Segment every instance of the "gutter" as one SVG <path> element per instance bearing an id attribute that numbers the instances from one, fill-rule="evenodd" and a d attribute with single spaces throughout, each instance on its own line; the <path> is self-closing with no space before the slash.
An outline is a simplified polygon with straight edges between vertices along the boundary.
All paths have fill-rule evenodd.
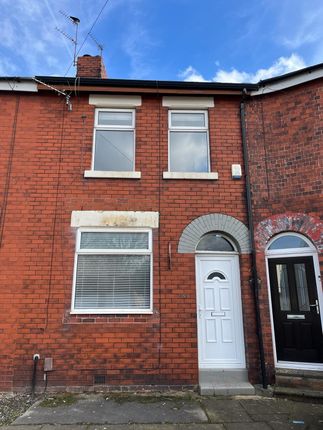
<path id="1" fill-rule="evenodd" d="M 255 303 L 256 329 L 258 341 L 263 388 L 267 390 L 268 384 L 268 380 L 266 370 L 263 336 L 259 295 L 260 285 L 260 281 L 258 276 L 257 267 L 254 232 L 254 222 L 252 208 L 252 197 L 250 179 L 248 156 L 248 151 L 246 139 L 245 114 L 245 108 L 244 97 L 247 93 L 247 89 L 244 89 L 243 96 L 240 106 L 240 113 L 241 131 L 243 151 L 243 157 L 245 169 L 246 191 L 246 196 L 247 210 L 251 247 L 251 252 L 252 276 L 251 280 Z"/>
<path id="2" fill-rule="evenodd" d="M 132 88 L 138 89 L 155 90 L 157 87 L 159 91 L 164 90 L 179 91 L 183 90 L 196 91 L 197 96 L 201 90 L 210 91 L 218 90 L 223 91 L 232 91 L 240 95 L 242 90 L 246 88 L 250 91 L 254 91 L 258 90 L 258 84 L 238 83 L 199 82 L 168 81 L 148 80 L 111 79 L 113 78 L 102 79 L 98 78 L 72 77 L 61 77 L 39 76 L 35 76 L 35 78 L 49 85 L 64 85 L 70 86 L 73 90 L 77 87 L 77 91 L 83 87 L 102 87 L 108 90 L 111 88 L 122 88 L 126 90 Z"/>

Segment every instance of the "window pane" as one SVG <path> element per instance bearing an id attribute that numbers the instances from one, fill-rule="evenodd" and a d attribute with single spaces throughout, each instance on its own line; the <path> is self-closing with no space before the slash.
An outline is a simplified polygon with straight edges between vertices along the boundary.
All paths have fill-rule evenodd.
<path id="1" fill-rule="evenodd" d="M 307 282 L 306 275 L 305 266 L 304 262 L 299 264 L 295 264 L 294 266 L 296 285 L 298 301 L 299 310 L 302 311 L 310 311 L 308 292 Z"/>
<path id="2" fill-rule="evenodd" d="M 148 233 L 140 232 L 136 233 L 116 232 L 81 232 L 81 239 L 80 248 L 83 249 L 149 249 L 149 240 Z"/>
<path id="3" fill-rule="evenodd" d="M 205 121 L 205 114 L 203 113 L 171 113 L 171 127 L 204 127 L 206 126 Z"/>
<path id="4" fill-rule="evenodd" d="M 105 171 L 134 171 L 134 136 L 133 131 L 123 131 L 101 130 L 96 130 L 94 166 L 94 170 Z"/>
<path id="5" fill-rule="evenodd" d="M 150 256 L 114 255 L 78 255 L 77 272 L 75 290 L 75 309 L 150 309 Z"/>
<path id="6" fill-rule="evenodd" d="M 271 244 L 269 248 L 270 250 L 281 249 L 298 248 L 302 248 L 309 247 L 309 245 L 301 238 L 297 236 L 291 235 L 288 235 L 281 237 L 276 240 Z"/>
<path id="7" fill-rule="evenodd" d="M 208 161 L 208 151 L 207 132 L 170 132 L 170 171 L 175 172 L 209 172 Z"/>
<path id="8" fill-rule="evenodd" d="M 221 235 L 214 233 L 209 233 L 204 236 L 201 239 L 198 244 L 196 249 L 200 251 L 227 251 L 231 252 L 235 250 L 234 249 L 228 240 L 221 236 Z"/>
<path id="9" fill-rule="evenodd" d="M 98 124 L 100 125 L 115 126 L 127 126 L 131 127 L 132 125 L 132 119 L 133 113 L 131 112 L 121 112 L 115 111 L 117 112 L 105 111 L 99 111 L 98 116 Z"/>
<path id="10" fill-rule="evenodd" d="M 284 264 L 276 264 L 276 269 L 278 288 L 280 303 L 280 309 L 283 311 L 291 311 L 290 296 L 288 280 L 287 271 L 287 266 Z"/>

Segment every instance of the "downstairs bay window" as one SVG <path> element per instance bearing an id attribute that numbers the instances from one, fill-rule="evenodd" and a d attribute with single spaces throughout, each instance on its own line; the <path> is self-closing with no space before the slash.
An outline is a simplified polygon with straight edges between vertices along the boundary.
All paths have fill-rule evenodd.
<path id="1" fill-rule="evenodd" d="M 120 229 L 82 229 L 78 229 L 75 259 L 74 279 L 72 303 L 72 313 L 81 314 L 127 314 L 152 313 L 152 243 L 151 230 L 143 229 L 130 230 Z"/>

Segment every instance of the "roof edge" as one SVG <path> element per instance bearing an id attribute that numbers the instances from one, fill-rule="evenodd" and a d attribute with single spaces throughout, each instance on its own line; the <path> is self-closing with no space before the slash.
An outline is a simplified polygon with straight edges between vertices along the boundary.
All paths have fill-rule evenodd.
<path id="1" fill-rule="evenodd" d="M 213 82 L 169 81 L 147 80 L 114 79 L 110 78 L 104 79 L 98 78 L 60 77 L 36 76 L 37 79 L 51 85 L 68 85 L 75 89 L 75 86 L 107 87 L 132 88 L 142 88 L 160 91 L 163 91 L 168 89 L 189 90 L 224 90 L 242 92 L 245 88 L 249 91 L 253 91 L 258 89 L 258 85 L 250 83 L 221 83 Z"/>
<path id="2" fill-rule="evenodd" d="M 305 68 L 279 76 L 260 81 L 259 82 L 259 88 L 255 91 L 251 91 L 251 96 L 259 96 L 283 90 L 301 85 L 310 82 L 314 80 L 323 78 L 323 63 L 319 63 L 319 64 Z"/>

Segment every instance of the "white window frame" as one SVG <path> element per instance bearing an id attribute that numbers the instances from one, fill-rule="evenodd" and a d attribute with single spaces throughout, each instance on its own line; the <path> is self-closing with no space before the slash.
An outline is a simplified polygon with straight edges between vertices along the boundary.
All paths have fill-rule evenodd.
<path id="1" fill-rule="evenodd" d="M 72 295 L 71 314 L 153 314 L 153 264 L 152 241 L 152 230 L 140 228 L 133 229 L 103 228 L 79 228 L 77 232 L 74 262 L 73 284 Z M 75 309 L 74 305 L 75 303 L 76 278 L 77 274 L 77 269 L 78 255 L 94 255 L 92 254 L 101 255 L 108 255 L 106 254 L 115 255 L 117 254 L 122 255 L 150 255 L 150 304 L 149 309 L 115 309 L 111 308 L 107 309 Z M 82 233 L 86 233 L 88 232 L 105 233 L 109 232 L 118 233 L 148 233 L 148 249 L 82 249 L 80 246 Z"/>
<path id="2" fill-rule="evenodd" d="M 94 127 L 93 138 L 92 161 L 92 171 L 97 172 L 101 172 L 98 170 L 96 170 L 94 165 L 96 145 L 96 130 L 104 130 L 123 131 L 127 130 L 129 131 L 133 131 L 133 155 L 134 153 L 133 162 L 133 168 L 128 172 L 135 172 L 136 152 L 136 147 L 135 143 L 136 141 L 135 118 L 135 109 L 107 108 L 96 108 L 95 111 Z M 132 113 L 132 122 L 130 126 L 126 125 L 125 126 L 105 125 L 99 125 L 98 120 L 100 112 L 117 112 Z M 116 171 L 119 172 L 125 172 L 123 171 Z"/>
<path id="3" fill-rule="evenodd" d="M 195 175 L 207 174 L 211 172 L 210 167 L 211 169 L 210 162 L 210 151 L 209 132 L 209 128 L 208 111 L 206 110 L 176 109 L 172 109 L 168 111 L 168 172 L 173 173 L 178 173 L 175 171 L 170 171 L 170 139 L 171 132 L 186 132 L 184 131 L 191 132 L 206 132 L 208 149 L 207 152 L 207 162 L 208 168 L 207 172 L 177 172 L 184 175 L 187 174 L 197 174 Z M 205 121 L 205 127 L 196 127 L 188 126 L 184 127 L 180 126 L 172 126 L 171 118 L 173 113 L 188 113 L 186 114 L 194 113 L 203 114 Z"/>
<path id="4" fill-rule="evenodd" d="M 272 238 L 267 244 L 266 248 L 265 255 L 269 257 L 289 257 L 308 254 L 311 255 L 316 251 L 315 248 L 308 238 L 296 232 L 284 232 L 277 235 Z M 306 247 L 296 248 L 290 248 L 282 249 L 284 248 L 274 249 L 269 249 L 272 244 L 278 239 L 282 237 L 286 237 L 287 236 L 294 236 L 298 237 L 310 246 Z"/>

